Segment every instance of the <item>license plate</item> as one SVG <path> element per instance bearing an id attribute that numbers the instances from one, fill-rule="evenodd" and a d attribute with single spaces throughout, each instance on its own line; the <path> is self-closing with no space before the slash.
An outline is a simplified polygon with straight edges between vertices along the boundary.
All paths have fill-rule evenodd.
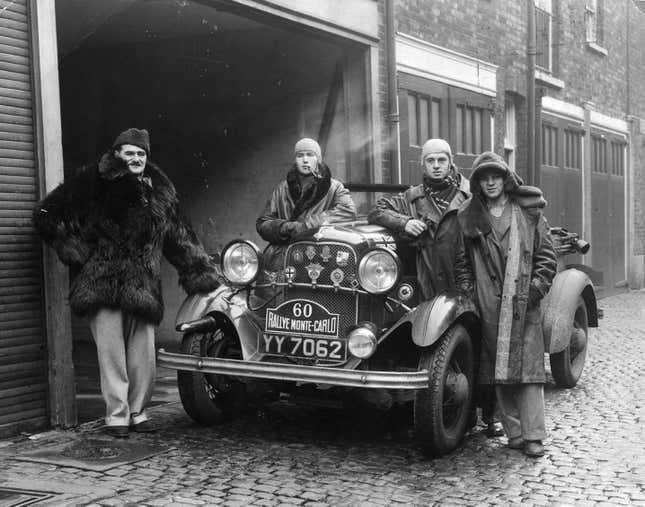
<path id="1" fill-rule="evenodd" d="M 323 359 L 344 361 L 346 358 L 346 344 L 343 340 L 289 335 L 277 335 L 264 333 L 259 344 L 259 348 L 262 353 L 269 355 L 289 356 L 290 357 Z"/>
<path id="2" fill-rule="evenodd" d="M 276 308 L 267 309 L 265 325 L 265 331 L 258 345 L 259 350 L 264 354 L 307 358 L 334 360 L 346 360 L 346 342 L 338 338 L 339 329 L 339 314 L 332 313 L 317 302 L 303 299 L 286 301 Z"/>

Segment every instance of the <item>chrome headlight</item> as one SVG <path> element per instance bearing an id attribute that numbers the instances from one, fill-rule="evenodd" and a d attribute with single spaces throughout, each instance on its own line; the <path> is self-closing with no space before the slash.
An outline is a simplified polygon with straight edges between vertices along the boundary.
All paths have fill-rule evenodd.
<path id="1" fill-rule="evenodd" d="M 366 253 L 361 259 L 358 270 L 358 278 L 361 285 L 367 292 L 374 294 L 382 294 L 391 290 L 398 281 L 400 273 L 400 262 L 395 253 L 387 249 L 381 248 L 377 248 Z"/>
<path id="2" fill-rule="evenodd" d="M 377 328 L 372 322 L 360 322 L 357 327 L 350 332 L 348 336 L 348 349 L 353 356 L 362 359 L 368 358 L 375 352 L 377 345 Z"/>
<path id="3" fill-rule="evenodd" d="M 228 244 L 224 249 L 222 255 L 221 266 L 223 274 L 232 284 L 241 285 L 247 285 L 252 283 L 256 278 L 259 272 L 260 264 L 260 250 L 250 241 L 237 240 Z"/>

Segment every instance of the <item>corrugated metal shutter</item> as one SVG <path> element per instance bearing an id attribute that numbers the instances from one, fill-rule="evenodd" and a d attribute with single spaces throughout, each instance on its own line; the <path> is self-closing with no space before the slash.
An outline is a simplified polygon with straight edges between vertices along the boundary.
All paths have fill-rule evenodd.
<path id="1" fill-rule="evenodd" d="M 32 67 L 30 25 L 27 0 L 0 0 L 0 437 L 48 425 L 47 390 L 47 367 L 44 326 L 41 247 L 31 223 L 31 213 L 38 196 L 38 177 L 35 152 L 32 81 L 31 74 Z"/>

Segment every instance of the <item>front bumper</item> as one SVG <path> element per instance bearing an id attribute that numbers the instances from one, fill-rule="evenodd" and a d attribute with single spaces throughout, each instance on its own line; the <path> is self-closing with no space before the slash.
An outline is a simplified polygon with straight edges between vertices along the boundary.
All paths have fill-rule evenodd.
<path id="1" fill-rule="evenodd" d="M 179 370 L 195 371 L 203 373 L 263 379 L 268 379 L 361 388 L 410 389 L 423 389 L 428 387 L 428 371 L 403 372 L 352 370 L 336 368 L 238 360 L 195 356 L 191 355 L 166 352 L 164 349 L 159 349 L 157 358 L 159 366 Z"/>

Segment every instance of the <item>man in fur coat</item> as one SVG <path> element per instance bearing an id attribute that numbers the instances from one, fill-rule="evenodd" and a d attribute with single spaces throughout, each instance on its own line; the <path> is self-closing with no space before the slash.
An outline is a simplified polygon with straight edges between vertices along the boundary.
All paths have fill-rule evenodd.
<path id="1" fill-rule="evenodd" d="M 156 166 L 149 162 L 150 144 L 148 131 L 131 128 L 118 135 L 111 148 L 98 162 L 82 169 L 51 192 L 37 207 L 34 214 L 34 223 L 43 240 L 54 248 L 62 262 L 69 266 L 74 274 L 69 296 L 70 306 L 77 315 L 87 317 L 97 348 L 102 393 L 106 406 L 105 431 L 115 437 L 127 438 L 129 429 L 139 432 L 155 431 L 144 408 L 151 398 L 155 376 L 154 329 L 162 319 L 163 309 L 160 269 L 162 254 L 177 268 L 180 283 L 188 294 L 210 292 L 218 286 L 216 269 L 195 234 L 179 215 L 177 194 L 168 177 Z"/>
<path id="2" fill-rule="evenodd" d="M 541 324 L 540 301 L 548 292 L 556 272 L 556 259 L 547 223 L 540 209 L 546 204 L 539 189 L 521 186 L 521 179 L 509 169 L 503 158 L 492 152 L 484 152 L 474 161 L 470 184 L 472 196 L 459 210 L 458 217 L 472 265 L 475 281 L 475 301 L 480 311 L 482 327 L 482 347 L 478 382 L 494 386 L 503 424 L 510 448 L 523 450 L 528 456 L 536 457 L 544 455 L 543 440 L 545 436 L 543 386 L 545 380 L 544 357 L 544 342 Z"/>
<path id="3" fill-rule="evenodd" d="M 294 163 L 283 181 L 274 189 L 261 215 L 256 222 L 256 228 L 260 236 L 269 243 L 263 255 L 265 271 L 280 271 L 285 246 L 301 232 L 324 225 L 338 222 L 354 220 L 356 216 L 355 206 L 350 194 L 340 181 L 332 178 L 330 169 L 323 161 L 320 145 L 314 139 L 302 138 L 294 146 Z"/>

